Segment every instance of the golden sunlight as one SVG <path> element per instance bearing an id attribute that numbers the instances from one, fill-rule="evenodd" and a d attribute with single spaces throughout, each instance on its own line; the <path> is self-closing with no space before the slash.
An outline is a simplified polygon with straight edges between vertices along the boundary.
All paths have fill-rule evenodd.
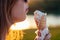
<path id="1" fill-rule="evenodd" d="M 27 19 L 25 21 L 16 23 L 12 25 L 10 29 L 13 30 L 20 30 L 29 29 L 29 23 Z"/>

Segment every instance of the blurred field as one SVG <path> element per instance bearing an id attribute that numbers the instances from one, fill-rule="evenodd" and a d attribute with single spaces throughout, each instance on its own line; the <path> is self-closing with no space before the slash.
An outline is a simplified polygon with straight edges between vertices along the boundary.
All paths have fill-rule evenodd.
<path id="1" fill-rule="evenodd" d="M 51 35 L 51 40 L 60 40 L 60 27 L 53 27 L 49 28 L 50 32 L 52 36 Z M 35 33 L 34 33 L 36 29 L 27 29 L 29 30 L 24 30 L 24 35 L 23 40 L 34 40 L 34 39 L 36 35 Z"/>

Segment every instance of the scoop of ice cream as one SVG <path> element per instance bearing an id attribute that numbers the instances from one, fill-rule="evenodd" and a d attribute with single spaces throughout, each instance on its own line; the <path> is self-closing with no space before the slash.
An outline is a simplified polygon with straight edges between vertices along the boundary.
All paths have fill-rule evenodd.
<path id="1" fill-rule="evenodd" d="M 38 10 L 37 10 L 33 13 L 36 14 L 41 17 L 42 15 L 46 15 L 44 13 Z"/>
<path id="2" fill-rule="evenodd" d="M 46 20 L 46 14 L 38 10 L 37 9 L 34 13 L 34 17 L 37 22 L 38 20 L 38 27 L 40 24 L 40 22 L 43 22 L 39 20 L 43 20 L 42 17 L 43 15 L 44 17 L 44 20 Z"/>
<path id="3" fill-rule="evenodd" d="M 37 9 L 34 13 L 34 17 L 36 14 L 36 19 L 39 20 L 40 20 L 43 15 L 46 15 L 44 13 L 38 10 Z"/>

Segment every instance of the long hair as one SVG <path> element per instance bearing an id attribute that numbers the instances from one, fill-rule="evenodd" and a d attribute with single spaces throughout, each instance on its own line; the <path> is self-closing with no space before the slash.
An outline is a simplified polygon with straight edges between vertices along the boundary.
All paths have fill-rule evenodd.
<path id="1" fill-rule="evenodd" d="M 2 37 L 3 34 L 5 37 L 6 32 L 8 32 L 8 30 L 10 27 L 11 23 L 13 23 L 11 12 L 11 11 L 13 7 L 16 2 L 16 0 L 0 0 L 0 34 L 1 32 L 0 36 L 0 40 L 2 40 L 1 36 Z"/>

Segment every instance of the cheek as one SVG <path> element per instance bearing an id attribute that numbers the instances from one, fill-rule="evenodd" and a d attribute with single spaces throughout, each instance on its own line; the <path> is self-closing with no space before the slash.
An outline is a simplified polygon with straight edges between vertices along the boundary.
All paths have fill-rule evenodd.
<path id="1" fill-rule="evenodd" d="M 23 3 L 21 4 L 22 3 L 15 5 L 12 9 L 12 15 L 14 18 L 14 19 L 22 21 L 26 18 L 26 15 L 24 9 L 24 4 Z"/>

